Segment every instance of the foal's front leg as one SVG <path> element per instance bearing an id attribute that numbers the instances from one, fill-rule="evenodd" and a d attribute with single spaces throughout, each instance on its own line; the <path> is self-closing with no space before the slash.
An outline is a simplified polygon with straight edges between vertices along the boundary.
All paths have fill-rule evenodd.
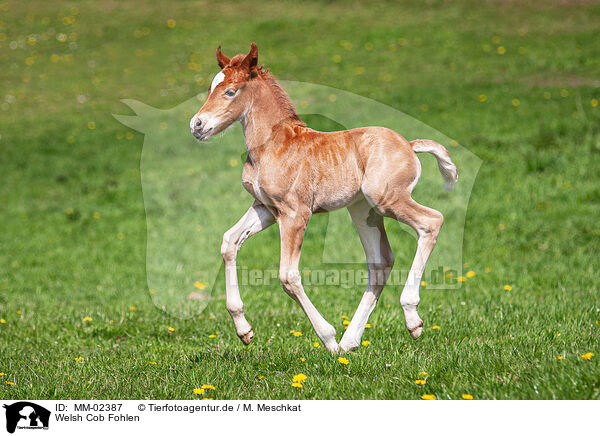
<path id="1" fill-rule="evenodd" d="M 336 332 L 334 327 L 327 322 L 314 306 L 306 294 L 301 282 L 301 276 L 299 270 L 299 263 L 302 244 L 307 223 L 311 213 L 308 211 L 305 213 L 296 213 L 294 217 L 283 215 L 279 217 L 278 222 L 280 227 L 281 245 L 281 253 L 279 277 L 285 292 L 299 304 L 306 314 L 312 324 L 317 335 L 321 340 L 330 352 L 337 352 L 339 347 L 336 341 Z"/>
<path id="2" fill-rule="evenodd" d="M 225 263 L 226 289 L 226 307 L 232 318 L 236 329 L 237 334 L 244 343 L 248 346 L 254 335 L 251 325 L 246 320 L 243 308 L 243 303 L 240 296 L 239 289 L 236 265 L 236 259 L 238 251 L 247 238 L 259 232 L 273 224 L 275 220 L 273 216 L 265 206 L 258 202 L 255 202 L 237 224 L 230 229 L 224 234 L 221 249 L 221 253 Z"/>

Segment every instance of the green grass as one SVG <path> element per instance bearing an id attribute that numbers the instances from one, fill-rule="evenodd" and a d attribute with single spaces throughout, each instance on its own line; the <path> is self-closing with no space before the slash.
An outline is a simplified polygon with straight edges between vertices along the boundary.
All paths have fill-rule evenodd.
<path id="1" fill-rule="evenodd" d="M 0 2 L 0 12 L 0 319 L 0 380 L 0 398 L 194 398 L 193 389 L 207 382 L 216 386 L 213 398 L 418 399 L 424 393 L 455 400 L 466 392 L 478 399 L 600 398 L 599 214 L 600 100 L 600 5 L 596 2 L 509 2 L 347 3 L 216 3 L 179 2 L 159 11 L 151 2 Z M 459 142 L 483 160 L 469 201 L 462 258 L 476 274 L 457 291 L 422 290 L 420 312 L 427 329 L 417 342 L 407 334 L 399 301 L 401 287 L 386 287 L 364 338 L 371 344 L 346 356 L 350 362 L 346 367 L 313 342 L 317 340 L 304 314 L 276 284 L 241 289 L 247 315 L 256 332 L 255 343 L 245 348 L 236 336 L 225 308 L 223 270 L 215 284 L 214 298 L 200 315 L 185 319 L 158 308 L 148 290 L 146 268 L 146 217 L 139 166 L 144 137 L 116 121 L 110 114 L 129 112 L 120 100 L 130 98 L 168 110 L 205 90 L 217 69 L 213 51 L 220 43 L 227 55 L 248 50 L 250 41 L 258 43 L 261 60 L 280 78 L 332 86 L 377 100 L 408 114 Z M 343 315 L 352 316 L 363 289 L 321 286 L 306 289 L 313 302 L 341 333 Z M 277 269 L 279 246 L 276 226 L 249 240 L 239 254 L 239 264 L 250 268 Z M 302 259 L 303 268 L 321 268 L 327 216 L 311 219 Z M 239 183 L 239 165 L 206 188 L 227 193 L 241 211 L 252 202 Z M 406 269 L 416 246 L 413 238 L 390 225 L 398 268 Z M 244 152 L 239 128 L 229 132 L 239 142 L 237 151 L 214 153 L 225 162 Z M 293 374 L 307 374 L 302 392 L 290 387 Z M 413 384 L 422 370 L 429 374 L 424 388 Z M 226 215 L 218 225 L 225 228 L 237 219 Z M 191 222 L 195 210 L 180 211 Z M 212 207 L 218 211 L 223 201 L 217 196 Z M 593 352 L 591 361 L 579 356 Z"/>

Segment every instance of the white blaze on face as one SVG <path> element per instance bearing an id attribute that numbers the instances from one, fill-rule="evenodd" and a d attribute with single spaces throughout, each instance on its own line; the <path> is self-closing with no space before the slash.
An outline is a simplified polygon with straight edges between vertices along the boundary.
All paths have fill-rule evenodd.
<path id="1" fill-rule="evenodd" d="M 224 73 L 221 70 L 214 78 L 211 85 L 210 92 L 212 93 L 215 88 L 221 83 L 224 81 L 225 77 Z"/>

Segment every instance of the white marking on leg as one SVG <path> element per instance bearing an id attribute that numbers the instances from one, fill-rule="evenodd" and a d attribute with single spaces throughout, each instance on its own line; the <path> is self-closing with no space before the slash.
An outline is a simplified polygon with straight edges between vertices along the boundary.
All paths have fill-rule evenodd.
<path id="1" fill-rule="evenodd" d="M 349 325 L 340 342 L 340 350 L 344 352 L 356 349 L 359 345 L 370 315 L 374 309 L 386 282 L 394 262 L 393 256 L 383 226 L 383 218 L 375 213 L 365 199 L 364 200 L 353 205 L 348 208 L 364 248 L 367 262 L 369 280 L 361 301 Z"/>
<path id="2" fill-rule="evenodd" d="M 421 335 L 423 323 L 417 312 L 417 308 L 420 301 L 419 291 L 422 277 L 425 268 L 429 257 L 437 241 L 437 237 L 443 222 L 443 216 L 438 212 L 415 203 L 426 213 L 420 216 L 416 228 L 419 235 L 415 257 L 409 273 L 400 299 L 401 305 L 404 311 L 406 325 L 412 337 L 416 339 Z"/>
<path id="3" fill-rule="evenodd" d="M 252 326 L 246 320 L 243 308 L 243 303 L 240 296 L 236 264 L 237 253 L 246 239 L 273 224 L 275 220 L 273 216 L 266 207 L 258 203 L 256 203 L 251 206 L 243 217 L 230 229 L 224 235 L 221 249 L 221 253 L 225 263 L 226 291 L 226 307 L 232 318 L 238 335 L 244 343 L 248 344 L 253 336 Z"/>

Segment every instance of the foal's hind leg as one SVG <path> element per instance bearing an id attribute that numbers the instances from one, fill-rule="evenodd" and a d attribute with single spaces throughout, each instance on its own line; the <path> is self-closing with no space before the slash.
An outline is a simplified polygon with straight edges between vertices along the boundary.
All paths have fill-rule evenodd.
<path id="1" fill-rule="evenodd" d="M 433 209 L 420 205 L 408 195 L 402 199 L 389 206 L 387 212 L 399 220 L 411 226 L 416 231 L 418 236 L 417 251 L 400 299 L 401 304 L 404 311 L 406 325 L 412 337 L 416 339 L 421 335 L 423 328 L 423 322 L 416 311 L 420 301 L 419 290 L 423 273 L 429 257 L 436 243 L 439 232 L 443 224 L 443 217 L 441 213 Z"/>
<path id="2" fill-rule="evenodd" d="M 240 296 L 237 273 L 236 262 L 237 253 L 247 238 L 259 232 L 273 224 L 275 220 L 273 216 L 265 206 L 257 202 L 255 202 L 237 224 L 230 229 L 224 234 L 221 249 L 221 253 L 225 263 L 226 289 L 226 307 L 232 318 L 236 329 L 237 334 L 244 343 L 248 346 L 254 335 L 252 328 L 246 319 L 243 308 L 243 303 Z"/>
<path id="3" fill-rule="evenodd" d="M 377 213 L 369 203 L 364 199 L 348 207 L 355 226 L 359 234 L 365 252 L 368 271 L 368 282 L 365 292 L 357 309 L 340 343 L 340 351 L 344 352 L 352 350 L 358 347 L 369 317 L 375 306 L 387 280 L 394 262 L 394 257 L 384 228 L 383 217 Z"/>

